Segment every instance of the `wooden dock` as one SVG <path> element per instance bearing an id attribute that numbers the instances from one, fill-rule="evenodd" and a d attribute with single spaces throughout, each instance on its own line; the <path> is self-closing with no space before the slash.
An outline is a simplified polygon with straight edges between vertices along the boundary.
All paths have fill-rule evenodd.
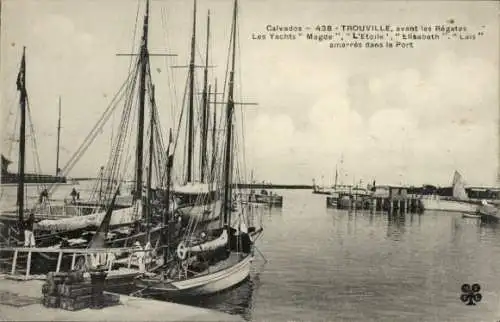
<path id="1" fill-rule="evenodd" d="M 47 308 L 42 305 L 42 281 L 33 280 L 25 281 L 15 281 L 0 277 L 0 320 L 7 321 L 123 321 L 244 321 L 240 316 L 227 314 L 212 310 L 167 302 L 114 294 L 119 297 L 119 304 L 99 309 L 85 309 L 77 311 L 69 311 L 53 308 Z"/>
<path id="2" fill-rule="evenodd" d="M 332 208 L 352 210 L 386 211 L 391 213 L 395 212 L 408 213 L 422 212 L 422 206 L 420 198 L 418 195 L 407 193 L 407 188 L 398 186 L 378 186 L 372 194 L 363 196 L 353 194 L 351 195 L 344 193 L 337 196 L 328 196 L 326 199 L 326 204 L 328 208 Z"/>

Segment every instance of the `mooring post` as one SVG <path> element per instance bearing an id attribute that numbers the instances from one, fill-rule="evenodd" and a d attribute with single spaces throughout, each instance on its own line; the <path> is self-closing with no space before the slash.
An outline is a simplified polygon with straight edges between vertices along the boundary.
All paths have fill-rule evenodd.
<path id="1" fill-rule="evenodd" d="M 58 259 L 56 268 L 56 272 L 57 274 L 60 270 L 61 263 L 62 259 L 62 254 L 63 254 L 61 250 L 58 255 Z"/>
<path id="2" fill-rule="evenodd" d="M 26 279 L 28 278 L 30 274 L 31 262 L 32 251 L 30 250 L 28 253 L 27 263 L 26 272 Z"/>
<path id="3" fill-rule="evenodd" d="M 15 273 L 16 266 L 17 264 L 18 251 L 17 248 L 14 252 L 13 263 L 12 261 L 11 275 L 14 275 Z"/>
<path id="4" fill-rule="evenodd" d="M 74 270 L 76 259 L 76 253 L 73 253 L 71 265 L 71 270 Z"/>

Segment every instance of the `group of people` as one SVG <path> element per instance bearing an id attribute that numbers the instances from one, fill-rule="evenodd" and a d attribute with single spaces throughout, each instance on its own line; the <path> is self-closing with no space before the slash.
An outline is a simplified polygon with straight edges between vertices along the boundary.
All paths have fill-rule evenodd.
<path id="1" fill-rule="evenodd" d="M 77 202 L 75 201 L 80 199 L 80 193 L 73 187 L 72 191 L 71 191 L 70 195 L 72 198 L 72 202 L 73 204 Z"/>

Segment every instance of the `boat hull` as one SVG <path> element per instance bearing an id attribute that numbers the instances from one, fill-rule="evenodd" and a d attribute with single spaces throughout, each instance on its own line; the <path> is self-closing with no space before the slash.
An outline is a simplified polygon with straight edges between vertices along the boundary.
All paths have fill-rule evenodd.
<path id="1" fill-rule="evenodd" d="M 246 257 L 234 265 L 222 270 L 209 274 L 170 283 L 166 282 L 159 282 L 158 280 L 140 279 L 136 282 L 136 287 L 148 289 L 142 294 L 160 294 L 175 298 L 180 297 L 189 297 L 214 294 L 231 288 L 239 284 L 248 278 L 250 273 L 251 264 L 253 260 L 253 255 L 249 254 Z"/>
<path id="2" fill-rule="evenodd" d="M 471 214 L 465 213 L 467 214 L 463 214 L 462 217 L 464 218 L 468 218 L 477 219 L 481 218 L 481 215 L 475 214 Z"/>
<path id="3" fill-rule="evenodd" d="M 459 212 L 464 213 L 476 213 L 477 209 L 478 209 L 478 205 L 474 203 L 465 202 L 452 200 L 448 200 L 429 198 L 422 198 L 421 201 L 424 210 L 433 211 Z"/>
<path id="4" fill-rule="evenodd" d="M 193 205 L 181 207 L 178 209 L 178 213 L 179 213 L 188 220 L 193 220 L 199 223 L 206 223 L 217 220 L 220 218 L 221 205 L 220 201 L 207 205 Z"/>
<path id="5" fill-rule="evenodd" d="M 337 208 L 338 206 L 338 197 L 334 196 L 330 196 L 326 197 L 326 204 L 327 208 Z"/>
<path id="6" fill-rule="evenodd" d="M 274 195 L 267 195 L 255 194 L 252 199 L 253 202 L 267 204 L 273 206 L 282 206 L 283 204 L 283 198 L 282 196 Z"/>
<path id="7" fill-rule="evenodd" d="M 487 223 L 498 223 L 500 220 L 499 210 L 495 207 L 489 205 L 487 206 L 483 206 L 479 207 L 477 212 L 481 217 L 481 221 Z"/>
<path id="8" fill-rule="evenodd" d="M 331 191 L 314 190 L 313 190 L 312 194 L 313 193 L 314 194 L 329 195 L 331 194 Z"/>

